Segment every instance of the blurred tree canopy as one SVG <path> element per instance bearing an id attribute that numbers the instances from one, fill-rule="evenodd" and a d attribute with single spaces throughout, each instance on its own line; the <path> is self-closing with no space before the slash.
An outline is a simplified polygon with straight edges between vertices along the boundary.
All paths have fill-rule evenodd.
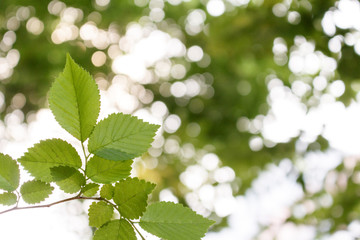
<path id="1" fill-rule="evenodd" d="M 318 237 L 343 229 L 360 216 L 358 198 L 359 192 L 358 163 L 349 168 L 342 160 L 318 180 L 323 183 L 318 190 L 311 190 L 311 183 L 302 165 L 308 153 L 329 150 L 329 139 L 321 126 L 315 130 L 297 127 L 298 122 L 290 122 L 300 116 L 309 116 L 327 100 L 348 106 L 355 101 L 360 84 L 358 63 L 360 50 L 360 29 L 356 20 L 346 18 L 346 10 L 360 8 L 357 1 L 263 0 L 152 0 L 40 1 L 2 0 L 0 5 L 0 115 L 5 129 L 7 116 L 18 110 L 24 114 L 24 123 L 29 122 L 37 109 L 46 107 L 47 92 L 52 82 L 64 65 L 66 52 L 71 53 L 75 60 L 92 74 L 104 92 L 111 92 L 116 95 L 115 106 L 121 111 L 138 114 L 146 112 L 164 126 L 162 132 L 147 155 L 143 156 L 144 164 L 139 164 L 137 175 L 155 181 L 160 185 L 156 198 L 170 195 L 204 215 L 212 217 L 218 221 L 217 230 L 226 225 L 226 218 L 230 213 L 216 211 L 215 200 L 206 202 L 201 195 L 201 190 L 230 188 L 230 196 L 241 196 L 246 194 L 259 174 L 273 165 L 278 166 L 285 159 L 291 159 L 291 172 L 297 185 L 302 187 L 303 195 L 288 208 L 311 202 L 318 207 L 298 217 L 291 214 L 283 221 L 314 226 Z M 276 125 L 274 121 L 282 119 L 276 104 L 280 100 L 298 107 L 288 106 L 285 122 Z M 342 175 L 346 184 L 330 191 L 325 181 L 331 172 L 335 177 L 335 183 Z M 331 197 L 331 205 L 324 207 L 316 201 L 323 196 Z M 12 137 L 0 132 L 4 141 Z M 270 224 L 264 224 L 260 232 L 265 231 Z M 330 225 L 324 228 L 324 220 Z"/>

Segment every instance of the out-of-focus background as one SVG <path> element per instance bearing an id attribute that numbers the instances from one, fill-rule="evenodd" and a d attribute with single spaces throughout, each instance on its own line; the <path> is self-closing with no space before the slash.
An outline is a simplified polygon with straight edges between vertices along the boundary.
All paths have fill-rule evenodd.
<path id="1" fill-rule="evenodd" d="M 135 161 L 133 175 L 157 183 L 157 188 L 151 200 L 180 202 L 216 222 L 204 239 L 209 240 L 290 240 L 351 240 L 360 238 L 360 3 L 354 0 L 282 0 L 120 0 L 36 1 L 0 0 L 0 151 L 17 158 L 40 139 L 59 137 L 75 142 L 73 138 L 59 127 L 47 106 L 47 93 L 54 79 L 64 68 L 66 52 L 93 75 L 101 90 L 101 118 L 112 112 L 130 113 L 148 121 L 162 125 L 149 152 Z M 0 215 L 0 238 L 8 240 L 25 239 L 91 239 L 92 231 L 87 225 L 86 209 L 89 203 L 74 202 L 43 209 L 18 211 Z M 49 201 L 65 197 L 58 192 Z"/>

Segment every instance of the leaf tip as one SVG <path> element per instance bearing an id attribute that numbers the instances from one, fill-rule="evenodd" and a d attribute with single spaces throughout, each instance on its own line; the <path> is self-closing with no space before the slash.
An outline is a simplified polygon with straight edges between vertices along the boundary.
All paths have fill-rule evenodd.
<path id="1" fill-rule="evenodd" d="M 66 56 L 66 62 L 73 61 L 74 61 L 69 53 L 67 51 Z"/>

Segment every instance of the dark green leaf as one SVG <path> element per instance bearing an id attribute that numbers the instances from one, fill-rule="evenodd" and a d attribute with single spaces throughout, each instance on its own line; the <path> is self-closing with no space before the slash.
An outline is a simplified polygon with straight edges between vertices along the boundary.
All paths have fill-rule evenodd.
<path id="1" fill-rule="evenodd" d="M 26 203 L 33 204 L 38 203 L 46 199 L 51 194 L 54 189 L 49 183 L 47 183 L 37 180 L 34 180 L 26 182 L 21 186 L 20 190 L 21 196 Z"/>
<path id="2" fill-rule="evenodd" d="M 94 202 L 90 205 L 88 214 L 89 218 L 89 225 L 93 227 L 99 228 L 104 224 L 110 221 L 113 215 L 113 206 L 110 205 L 102 201 L 100 202 Z"/>
<path id="3" fill-rule="evenodd" d="M 10 192 L 6 192 L 1 194 L 0 195 L 0 204 L 8 206 L 16 204 L 17 200 L 17 196 L 14 193 Z"/>
<path id="4" fill-rule="evenodd" d="M 143 180 L 139 180 L 138 178 L 129 178 L 116 183 L 114 193 L 114 198 L 113 196 L 114 201 L 118 206 L 120 212 L 123 217 L 131 219 L 136 219 L 140 217 L 145 210 L 147 203 L 148 196 L 152 191 L 155 187 L 155 184 L 150 183 Z"/>
<path id="5" fill-rule="evenodd" d="M 19 167 L 16 161 L 11 158 L 10 156 L 0 153 L 0 189 L 3 189 L 7 191 L 12 191 L 16 190 L 19 185 L 20 174 Z"/>
<path id="6" fill-rule="evenodd" d="M 119 113 L 110 115 L 106 118 L 98 123 L 89 139 L 89 151 L 98 156 L 106 159 L 120 161 L 132 159 L 135 157 L 141 156 L 150 146 L 156 131 L 159 126 L 157 125 L 147 123 L 133 116 L 126 114 Z"/>
<path id="7" fill-rule="evenodd" d="M 84 175 L 80 173 L 77 169 L 71 167 L 63 166 L 59 166 L 50 169 L 53 180 L 60 188 L 62 190 L 67 193 L 74 193 L 80 191 L 81 187 L 86 183 Z"/>
<path id="8" fill-rule="evenodd" d="M 114 161 L 101 158 L 97 156 L 93 156 L 88 162 L 86 170 L 86 174 L 89 178 L 95 182 L 107 184 L 115 182 L 130 176 L 131 166 L 133 162 L 132 160 L 122 161 Z"/>
<path id="9" fill-rule="evenodd" d="M 50 108 L 55 116 L 56 119 L 61 126 L 76 138 L 83 142 L 89 137 L 95 125 L 100 109 L 100 100 L 99 91 L 95 82 L 89 73 L 75 63 L 68 53 L 66 64 L 64 70 L 54 82 L 50 90 L 49 100 Z"/>
<path id="10" fill-rule="evenodd" d="M 133 228 L 132 227 L 126 220 L 122 219 L 118 220 L 114 220 L 104 225 L 99 229 L 95 232 L 93 240 L 137 240 L 136 235 Z"/>
<path id="11" fill-rule="evenodd" d="M 155 203 L 148 206 L 145 212 L 140 220 L 140 226 L 145 230 L 161 238 L 168 240 L 200 240 L 204 236 L 208 229 L 214 222 L 203 217 L 197 214 L 190 209 L 185 207 L 180 204 L 177 204 L 169 202 L 158 202 L 160 203 Z"/>

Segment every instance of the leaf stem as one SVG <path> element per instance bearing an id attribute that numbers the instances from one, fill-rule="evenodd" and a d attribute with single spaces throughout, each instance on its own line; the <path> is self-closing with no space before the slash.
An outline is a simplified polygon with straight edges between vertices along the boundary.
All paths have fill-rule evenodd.
<path id="1" fill-rule="evenodd" d="M 85 164 L 84 173 L 86 173 L 87 163 L 88 159 L 90 155 L 91 154 L 87 155 L 86 154 L 85 147 L 84 146 L 84 142 L 81 141 L 81 145 L 85 159 Z"/>
<path id="2" fill-rule="evenodd" d="M 135 226 L 133 222 L 130 220 L 125 218 L 132 226 L 140 236 L 142 240 L 146 240 L 142 234 L 140 232 Z"/>
<path id="3" fill-rule="evenodd" d="M 82 149 L 85 157 L 86 159 L 86 154 L 84 144 L 85 143 L 81 142 Z"/>
<path id="4" fill-rule="evenodd" d="M 15 190 L 17 197 L 16 206 L 14 207 L 18 207 L 18 206 L 20 199 L 21 196 L 18 190 Z"/>

